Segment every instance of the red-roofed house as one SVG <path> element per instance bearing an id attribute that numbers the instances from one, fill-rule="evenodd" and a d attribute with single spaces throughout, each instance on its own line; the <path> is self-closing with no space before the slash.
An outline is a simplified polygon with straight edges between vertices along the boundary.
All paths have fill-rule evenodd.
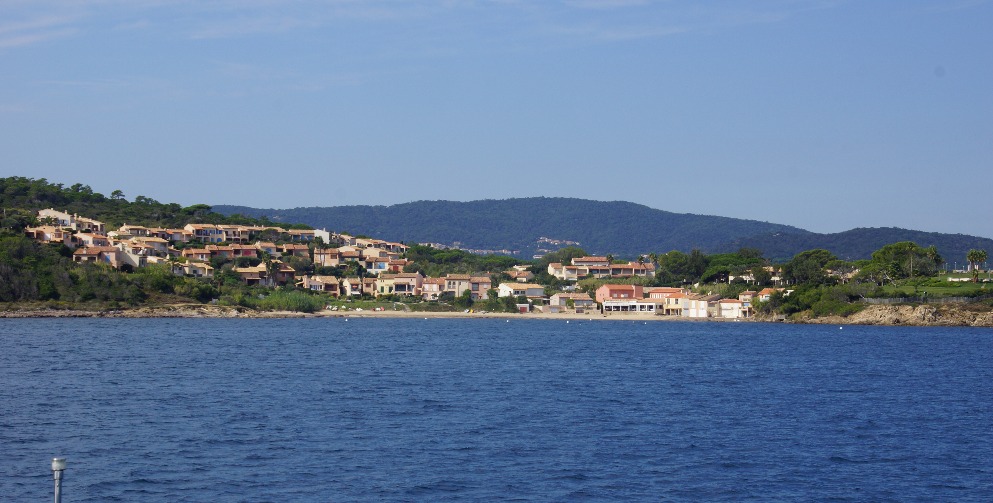
<path id="1" fill-rule="evenodd" d="M 602 304 L 606 299 L 640 299 L 644 298 L 643 289 L 642 285 L 628 285 L 606 284 L 596 290 L 595 294 L 595 298 L 597 302 Z"/>

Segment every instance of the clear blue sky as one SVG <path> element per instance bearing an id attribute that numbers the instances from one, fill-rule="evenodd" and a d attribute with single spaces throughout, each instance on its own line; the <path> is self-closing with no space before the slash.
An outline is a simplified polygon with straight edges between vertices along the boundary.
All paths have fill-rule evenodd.
<path id="1" fill-rule="evenodd" d="M 630 201 L 673 212 L 721 215 L 789 224 L 820 232 L 886 226 L 993 237 L 993 3 L 986 1 L 825 1 L 475 0 L 419 1 L 339 0 L 3 0 L 0 4 L 0 174 L 87 184 L 105 195 L 120 188 L 129 200 L 140 194 L 165 202 L 249 205 L 270 208 L 398 203 L 424 199 L 471 200 L 544 195 Z"/>

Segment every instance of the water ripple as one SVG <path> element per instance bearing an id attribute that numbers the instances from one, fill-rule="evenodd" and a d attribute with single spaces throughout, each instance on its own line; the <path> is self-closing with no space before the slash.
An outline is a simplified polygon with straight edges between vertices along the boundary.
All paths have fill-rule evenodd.
<path id="1" fill-rule="evenodd" d="M 46 463 L 56 454 L 70 459 L 64 489 L 68 501 L 656 501 L 993 501 L 993 335 L 988 330 L 863 327 L 840 334 L 821 327 L 750 324 L 637 324 L 594 322 L 565 325 L 539 321 L 433 320 L 429 323 L 354 318 L 348 324 L 321 320 L 0 320 L 0 500 L 39 501 L 50 498 L 51 476 Z"/>

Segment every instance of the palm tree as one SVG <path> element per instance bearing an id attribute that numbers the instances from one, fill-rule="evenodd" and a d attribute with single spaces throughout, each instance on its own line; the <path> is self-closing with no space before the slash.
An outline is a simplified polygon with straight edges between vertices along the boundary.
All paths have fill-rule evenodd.
<path id="1" fill-rule="evenodd" d="M 272 254 L 262 250 L 261 255 L 262 260 L 264 263 L 267 276 L 265 283 L 269 286 L 275 286 L 275 275 L 278 271 L 280 267 L 279 265 L 279 261 L 273 259 Z"/>
<path id="2" fill-rule="evenodd" d="M 914 258 L 919 248 L 917 244 L 913 242 L 907 242 L 907 250 L 909 258 L 909 276 L 912 280 L 914 276 Z"/>
<path id="3" fill-rule="evenodd" d="M 320 236 L 316 236 L 313 241 L 309 242 L 308 244 L 311 261 L 316 263 L 316 258 L 315 253 L 322 250 L 326 248 L 323 238 Z"/>
<path id="4" fill-rule="evenodd" d="M 970 268 L 973 272 L 973 281 L 978 283 L 979 269 L 979 264 L 987 260 L 987 251 L 980 249 L 970 249 L 966 256 L 967 260 L 970 264 Z"/>
<path id="5" fill-rule="evenodd" d="M 167 262 L 169 263 L 171 272 L 174 274 L 178 274 L 179 269 L 179 265 L 181 262 L 179 257 L 175 255 L 168 255 Z"/>
<path id="6" fill-rule="evenodd" d="M 943 262 L 943 260 L 937 249 L 934 245 L 932 245 L 925 249 L 925 254 L 930 263 L 934 267 L 933 271 L 937 271 L 940 266 Z"/>

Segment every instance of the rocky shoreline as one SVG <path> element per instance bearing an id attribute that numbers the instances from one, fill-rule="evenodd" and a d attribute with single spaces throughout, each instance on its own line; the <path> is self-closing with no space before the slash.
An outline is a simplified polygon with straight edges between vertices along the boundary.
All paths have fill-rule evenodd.
<path id="1" fill-rule="evenodd" d="M 205 305 L 167 305 L 162 306 L 104 310 L 66 309 L 8 306 L 0 311 L 0 318 L 258 318 L 263 319 L 329 317 L 384 318 L 506 318 L 529 319 L 594 319 L 627 321 L 694 321 L 681 318 L 655 316 L 650 314 L 557 314 L 535 313 L 526 314 L 504 313 L 422 312 L 386 311 L 324 311 L 316 313 L 308 313 L 281 311 L 258 311 L 240 307 Z M 850 316 L 805 317 L 798 319 L 791 319 L 786 323 L 850 325 L 920 326 L 956 326 L 993 327 L 993 309 L 987 306 L 967 304 L 949 304 L 935 305 L 874 305 Z M 770 318 L 757 317 L 739 321 L 775 321 Z M 698 320 L 701 321 L 733 321 L 718 319 Z"/>
<path id="2" fill-rule="evenodd" d="M 832 316 L 806 319 L 800 322 L 816 324 L 907 326 L 956 326 L 993 327 L 993 310 L 988 307 L 976 306 L 968 304 L 944 304 L 938 305 L 923 304 L 919 305 L 878 305 L 868 306 L 863 310 L 847 317 Z"/>

